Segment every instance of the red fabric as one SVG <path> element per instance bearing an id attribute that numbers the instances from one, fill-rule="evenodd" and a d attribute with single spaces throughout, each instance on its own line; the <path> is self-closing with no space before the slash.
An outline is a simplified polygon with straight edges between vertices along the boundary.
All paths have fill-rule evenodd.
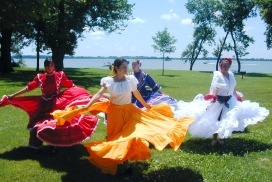
<path id="1" fill-rule="evenodd" d="M 90 115 L 77 115 L 72 121 L 68 122 L 61 126 L 56 125 L 56 120 L 52 119 L 50 120 L 46 120 L 40 124 L 36 124 L 37 130 L 37 137 L 43 141 L 47 143 L 55 146 L 59 146 L 66 147 L 71 146 L 77 144 L 90 137 L 94 131 L 96 127 L 98 122 L 98 118 L 96 116 Z"/>
<path id="2" fill-rule="evenodd" d="M 9 100 L 7 96 L 3 96 L 3 97 L 0 103 L 0 107 L 4 106 L 11 105 L 18 108 L 23 109 L 29 116 L 29 117 L 30 122 L 36 117 L 38 112 L 39 108 L 41 108 L 41 104 L 42 98 L 39 96 L 29 96 L 17 97 L 10 99 Z"/>
<path id="3" fill-rule="evenodd" d="M 55 96 L 59 94 L 62 86 L 69 88 L 73 86 L 73 81 L 72 81 L 68 79 L 63 71 L 59 71 L 61 72 L 54 72 L 51 74 L 44 73 L 40 74 L 36 74 L 38 75 L 30 82 L 27 85 L 28 90 L 33 90 L 39 86 L 41 87 L 41 89 L 42 95 L 44 99 L 50 99 Z"/>
<path id="4" fill-rule="evenodd" d="M 0 102 L 0 106 L 12 105 L 16 107 L 20 108 L 27 112 L 29 116 L 29 121 L 28 128 L 37 128 L 37 132 L 38 136 L 41 140 L 57 146 L 70 146 L 81 142 L 87 138 L 91 136 L 98 122 L 98 118 L 96 116 L 88 115 L 79 115 L 74 119 L 70 122 L 65 122 L 64 126 L 58 126 L 50 113 L 56 110 L 62 110 L 68 107 L 85 104 L 89 102 L 92 97 L 85 89 L 78 87 L 72 87 L 67 89 L 62 92 L 56 97 L 48 102 L 43 100 L 41 96 L 31 96 L 17 97 L 10 99 L 5 95 Z M 41 114 L 41 110 L 47 110 L 48 112 Z M 42 105 L 46 102 L 47 106 Z"/>
<path id="5" fill-rule="evenodd" d="M 210 100 L 214 103 L 216 100 L 216 96 L 215 96 L 211 94 L 208 94 L 204 96 L 205 101 L 206 100 Z"/>
<path id="6" fill-rule="evenodd" d="M 241 96 L 238 96 L 237 99 L 240 103 L 241 102 L 243 101 Z"/>

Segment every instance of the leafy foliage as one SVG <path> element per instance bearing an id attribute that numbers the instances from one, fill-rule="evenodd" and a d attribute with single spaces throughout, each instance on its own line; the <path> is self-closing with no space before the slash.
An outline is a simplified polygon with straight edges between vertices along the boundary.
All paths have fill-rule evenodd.
<path id="1" fill-rule="evenodd" d="M 163 57 L 163 64 L 162 75 L 164 75 L 164 68 L 165 54 L 169 54 L 175 51 L 176 49 L 176 47 L 174 45 L 176 42 L 177 41 L 174 36 L 171 36 L 166 27 L 165 27 L 163 31 L 158 31 L 155 36 L 152 37 L 153 41 L 154 41 L 154 45 L 152 45 L 154 51 L 157 51 L 161 53 Z"/>
<path id="2" fill-rule="evenodd" d="M 35 41 L 37 45 L 37 52 L 46 51 L 52 51 L 52 56 L 55 62 L 56 68 L 59 70 L 63 69 L 63 61 L 64 55 L 74 55 L 74 50 L 77 46 L 77 40 L 83 37 L 82 33 L 85 31 L 103 30 L 107 33 L 111 33 L 118 30 L 123 30 L 126 26 L 125 21 L 132 18 L 132 10 L 133 4 L 129 4 L 127 0 L 117 0 L 113 1 L 103 0 L 44 0 L 38 1 L 12 0 L 10 1 L 4 0 L 1 1 L 0 16 L 1 47 L 2 55 L 0 62 L 0 71 L 7 70 L 9 66 L 11 70 L 11 47 L 21 47 L 17 45 L 27 45 L 20 43 L 24 40 Z M 17 41 L 12 41 L 11 37 L 18 37 Z"/>
<path id="3" fill-rule="evenodd" d="M 261 16 L 264 21 L 266 24 L 266 32 L 265 30 L 266 40 L 267 48 L 270 49 L 271 49 L 272 45 L 272 4 L 271 0 L 255 0 L 260 10 Z"/>
<path id="4" fill-rule="evenodd" d="M 221 1 L 218 15 L 217 22 L 216 22 L 218 26 L 222 27 L 225 32 L 226 33 L 219 46 L 220 48 L 218 52 L 217 50 L 218 55 L 218 59 L 217 62 L 218 62 L 225 47 L 224 45 L 226 42 L 228 36 L 230 35 L 233 44 L 230 48 L 234 51 L 238 65 L 238 72 L 240 72 L 240 62 L 239 58 L 247 54 L 246 49 L 249 45 L 249 44 L 254 42 L 253 38 L 252 38 L 245 34 L 244 27 L 244 20 L 248 19 L 248 18 L 256 16 L 255 8 L 255 4 L 253 0 L 225 0 Z M 218 64 L 216 64 L 216 70 L 218 70 Z"/>
<path id="5" fill-rule="evenodd" d="M 189 13 L 194 14 L 193 22 L 196 25 L 194 29 L 193 39 L 192 43 L 190 43 L 182 53 L 182 57 L 189 61 L 190 61 L 190 70 L 192 70 L 195 62 L 200 55 L 202 55 L 204 59 L 205 58 L 207 57 L 208 51 L 204 48 L 204 44 L 208 44 L 210 45 L 214 42 L 214 38 L 216 34 L 216 33 L 213 27 L 214 22 L 216 21 L 217 1 L 211 0 L 191 0 L 185 5 L 188 10 Z"/>

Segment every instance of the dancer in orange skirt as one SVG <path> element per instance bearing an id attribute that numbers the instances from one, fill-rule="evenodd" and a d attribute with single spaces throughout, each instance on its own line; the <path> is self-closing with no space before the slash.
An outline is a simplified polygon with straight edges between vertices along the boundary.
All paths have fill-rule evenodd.
<path id="1" fill-rule="evenodd" d="M 118 164 L 125 163 L 124 168 L 124 173 L 132 172 L 132 168 L 129 166 L 127 161 L 131 161 L 146 160 L 151 157 L 151 152 L 149 148 L 149 142 L 158 150 L 163 150 L 168 144 L 175 150 L 177 150 L 183 141 L 187 132 L 187 129 L 194 119 L 189 117 L 178 119 L 174 119 L 172 110 L 167 104 L 163 103 L 153 106 L 148 105 L 144 100 L 137 89 L 138 80 L 132 75 L 127 76 L 128 61 L 122 58 L 117 58 L 111 67 L 113 76 L 105 77 L 101 79 L 101 88 L 92 98 L 88 104 L 77 109 L 66 111 L 57 111 L 53 113 L 54 117 L 59 120 L 71 120 L 73 116 L 79 113 L 88 111 L 95 114 L 101 111 L 107 113 L 107 140 L 94 142 L 85 143 L 85 146 L 90 154 L 89 160 L 93 164 L 101 169 L 103 173 L 115 175 L 117 171 Z M 131 99 L 132 93 L 142 104 L 147 109 L 143 110 L 138 108 L 131 103 Z M 96 102 L 106 91 L 110 93 L 110 99 L 100 102 Z"/>

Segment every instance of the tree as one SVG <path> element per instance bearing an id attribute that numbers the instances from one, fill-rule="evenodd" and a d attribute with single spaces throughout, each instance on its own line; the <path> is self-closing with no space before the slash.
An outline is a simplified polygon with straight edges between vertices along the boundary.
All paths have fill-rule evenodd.
<path id="1" fill-rule="evenodd" d="M 77 46 L 77 40 L 83 37 L 83 32 L 87 31 L 102 30 L 107 33 L 111 33 L 118 30 L 122 30 L 126 25 L 123 21 L 130 19 L 132 15 L 132 4 L 128 4 L 128 0 L 117 0 L 113 1 L 103 0 L 50 0 L 29 1 L 23 0 L 5 0 L 1 1 L 0 16 L 1 46 L 1 51 L 0 70 L 8 70 L 12 69 L 10 62 L 11 58 L 10 54 L 12 43 L 11 38 L 14 32 L 18 32 L 23 35 L 31 35 L 25 37 L 36 42 L 38 54 L 41 50 L 52 52 L 52 56 L 55 62 L 56 69 L 60 71 L 64 67 L 63 63 L 64 55 L 74 55 L 74 50 Z"/>
<path id="2" fill-rule="evenodd" d="M 267 48 L 270 49 L 271 49 L 272 45 L 272 4 L 271 0 L 255 0 L 255 1 L 257 5 L 260 10 L 260 14 L 262 18 L 266 24 L 266 32 L 265 30 L 266 40 Z"/>
<path id="3" fill-rule="evenodd" d="M 222 52 L 226 46 L 225 45 L 227 39 L 230 34 L 231 38 L 231 39 L 233 43 L 232 50 L 234 50 L 236 58 L 238 65 L 238 72 L 240 72 L 241 67 L 239 58 L 244 55 L 247 54 L 246 49 L 249 45 L 249 44 L 254 42 L 253 38 L 250 37 L 245 34 L 243 21 L 247 19 L 248 18 L 256 16 L 256 14 L 254 10 L 255 5 L 253 1 L 251 0 L 222 0 L 221 3 L 218 15 L 217 24 L 219 26 L 223 28 L 225 32 L 226 33 L 224 38 L 223 38 L 219 47 L 216 51 L 218 55 L 216 67 L 216 70 L 218 70 L 218 63 L 220 59 Z"/>
<path id="4" fill-rule="evenodd" d="M 165 54 L 168 54 L 174 52 L 176 49 L 177 48 L 173 45 L 175 44 L 177 40 L 172 36 L 170 34 L 168 31 L 169 30 L 165 27 L 163 31 L 158 31 L 155 36 L 152 37 L 153 40 L 155 44 L 151 46 L 153 47 L 155 52 L 158 51 L 162 54 L 163 60 L 163 64 L 162 75 L 164 75 L 164 68 Z"/>
<path id="5" fill-rule="evenodd" d="M 204 44 L 207 43 L 210 45 L 214 42 L 215 32 L 213 25 L 215 21 L 216 18 L 215 13 L 217 10 L 217 5 L 218 1 L 216 0 L 191 0 L 185 5 L 188 10 L 189 13 L 194 14 L 194 18 L 192 20 L 195 25 L 193 37 L 193 42 L 189 44 L 186 48 L 182 53 L 182 57 L 189 61 L 190 63 L 190 70 L 192 70 L 194 64 L 198 57 L 201 55 L 205 58 L 207 57 L 208 51 L 204 48 Z"/>
<path id="6" fill-rule="evenodd" d="M 111 33 L 115 31 L 123 29 L 126 25 L 123 21 L 130 19 L 132 14 L 132 9 L 133 5 L 128 4 L 127 0 L 117 0 L 113 1 L 103 0 L 95 0 L 97 1 L 89 0 L 82 1 L 66 0 L 60 0 L 52 6 L 52 8 L 48 9 L 50 15 L 42 18 L 45 25 L 44 29 L 40 30 L 43 32 L 43 38 L 41 39 L 44 43 L 43 50 L 52 50 L 52 57 L 55 62 L 57 70 L 61 70 L 64 66 L 63 61 L 65 54 L 70 55 L 74 55 L 74 50 L 77 46 L 77 40 L 82 37 L 82 33 L 86 31 L 102 30 L 107 33 Z"/>
<path id="7" fill-rule="evenodd" d="M 186 62 L 188 60 L 190 63 L 190 70 L 192 70 L 195 62 L 200 55 L 202 55 L 203 58 L 206 58 L 208 53 L 208 51 L 203 47 L 204 43 L 208 42 L 211 44 L 212 41 L 215 33 L 212 29 L 209 29 L 209 27 L 204 27 L 200 26 L 200 27 L 195 28 L 194 37 L 193 35 L 194 39 L 193 42 L 188 45 L 187 45 L 186 49 L 182 52 L 182 58 L 186 58 Z"/>
<path id="8" fill-rule="evenodd" d="M 29 24 L 35 17 L 35 12 L 32 5 L 33 5 L 34 1 L 20 0 L 2 0 L 0 8 L 0 35 L 1 33 L 0 42 L 1 47 L 0 68 L 0 72 L 12 72 L 13 70 L 11 63 L 11 52 L 13 49 L 19 52 L 18 49 L 28 43 L 23 41 L 25 41 L 34 29 L 30 28 Z"/>

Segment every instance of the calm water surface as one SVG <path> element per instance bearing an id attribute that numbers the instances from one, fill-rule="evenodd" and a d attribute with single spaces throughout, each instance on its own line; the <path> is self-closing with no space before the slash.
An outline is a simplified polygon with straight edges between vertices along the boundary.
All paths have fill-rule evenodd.
<path id="1" fill-rule="evenodd" d="M 113 63 L 114 59 L 64 59 L 64 68 L 97 68 L 108 69 L 108 64 Z M 241 71 L 245 71 L 248 73 L 272 73 L 272 61 L 241 61 Z M 185 62 L 180 60 L 173 60 L 171 61 L 165 61 L 164 66 L 165 70 L 189 70 L 190 66 L 189 62 Z M 193 67 L 193 71 L 214 71 L 216 68 L 216 62 L 212 61 L 206 62 L 202 60 L 197 60 Z M 163 69 L 163 61 L 159 59 L 141 59 L 142 63 L 142 69 Z M 36 68 L 36 59 L 25 59 L 24 61 L 27 67 L 32 68 Z M 231 70 L 238 71 L 238 64 L 234 61 L 232 65 Z M 40 61 L 40 67 L 43 67 L 43 58 Z M 128 59 L 129 62 L 133 61 Z M 131 63 L 130 68 L 131 70 Z"/>

